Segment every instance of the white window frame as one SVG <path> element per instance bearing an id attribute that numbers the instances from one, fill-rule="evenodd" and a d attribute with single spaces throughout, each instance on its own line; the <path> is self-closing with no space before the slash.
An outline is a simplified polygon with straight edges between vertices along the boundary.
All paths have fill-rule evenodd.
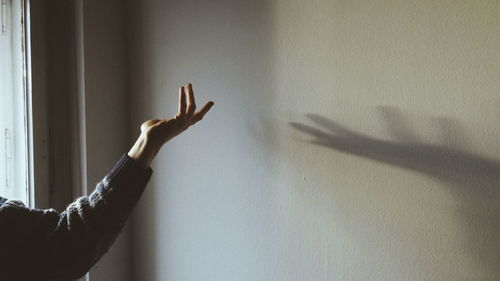
<path id="1" fill-rule="evenodd" d="M 12 68 L 8 72 L 3 74 L 6 76 L 4 80 L 8 91 L 12 93 L 12 107 L 12 116 L 8 117 L 3 137 L 4 137 L 5 179 L 4 188 L 9 188 L 17 189 L 7 193 L 7 198 L 20 200 L 31 206 L 33 201 L 32 197 L 32 181 L 30 177 L 30 168 L 32 161 L 30 161 L 30 129 L 28 125 L 30 117 L 29 103 L 28 101 L 30 94 L 29 88 L 30 82 L 30 72 L 28 68 L 28 46 L 27 41 L 29 33 L 27 28 L 26 17 L 28 11 L 26 5 L 28 0 L 0 0 L 1 36 L 8 36 L 4 39 L 9 40 L 10 48 L 8 59 Z M 12 164 L 8 163 L 10 159 L 14 160 Z M 14 170 L 9 172 L 9 167 Z"/>

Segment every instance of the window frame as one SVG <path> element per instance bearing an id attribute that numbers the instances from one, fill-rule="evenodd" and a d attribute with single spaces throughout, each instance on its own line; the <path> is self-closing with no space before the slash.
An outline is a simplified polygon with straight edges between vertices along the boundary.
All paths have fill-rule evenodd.
<path id="1" fill-rule="evenodd" d="M 30 96 L 31 75 L 29 67 L 29 47 L 27 39 L 29 39 L 29 28 L 26 21 L 29 11 L 27 7 L 29 0 L 1 0 L 1 13 L 2 36 L 7 35 L 4 43 L 9 45 L 9 55 L 6 56 L 10 61 L 9 65 L 11 65 L 7 78 L 9 91 L 7 95 L 11 95 L 8 101 L 13 107 L 6 120 L 5 139 L 5 159 L 6 163 L 5 172 L 6 182 L 12 176 L 12 188 L 16 189 L 13 194 L 7 194 L 8 199 L 14 199 L 21 200 L 31 207 L 32 197 L 32 179 L 30 176 L 30 166 L 32 166 L 32 160 L 30 156 L 31 145 L 29 140 L 32 131 L 29 126 L 29 120 L 31 117 L 31 112 L 28 100 Z M 13 160 L 12 164 L 7 164 L 9 152 Z M 8 139 L 14 140 L 11 144 L 7 144 Z M 10 133 L 7 128 L 11 128 Z"/>

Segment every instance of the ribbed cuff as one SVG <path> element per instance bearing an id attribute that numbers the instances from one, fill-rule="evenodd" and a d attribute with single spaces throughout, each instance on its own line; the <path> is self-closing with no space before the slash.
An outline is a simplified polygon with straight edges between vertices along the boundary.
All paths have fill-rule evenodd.
<path id="1" fill-rule="evenodd" d="M 136 201 L 142 193 L 146 186 L 152 174 L 152 170 L 150 167 L 144 168 L 126 154 L 124 154 L 107 175 L 104 184 L 108 194 L 104 194 L 107 199 L 116 200 L 118 196 L 120 201 Z"/>
<path id="2" fill-rule="evenodd" d="M 102 212 L 100 220 L 107 223 L 109 228 L 119 227 L 123 224 L 142 194 L 152 174 L 152 169 L 142 167 L 126 154 L 124 154 L 103 180 L 98 185 L 96 189 L 90 196 L 91 205 L 95 208 Z"/>
<path id="3" fill-rule="evenodd" d="M 152 169 L 149 167 L 145 169 L 138 164 L 135 160 L 130 157 L 125 153 L 115 165 L 112 169 L 107 176 L 108 180 L 111 182 L 117 177 L 125 170 L 126 170 L 139 178 L 146 179 L 144 180 L 148 181 L 152 173 Z"/>

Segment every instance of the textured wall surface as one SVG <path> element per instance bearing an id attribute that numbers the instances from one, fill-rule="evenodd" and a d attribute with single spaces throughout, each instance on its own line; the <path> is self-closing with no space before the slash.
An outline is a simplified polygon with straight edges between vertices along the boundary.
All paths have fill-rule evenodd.
<path id="1" fill-rule="evenodd" d="M 134 215 L 133 222 L 134 280 L 269 280 L 278 281 L 300 280 L 419 281 L 500 280 L 500 238 L 500 147 L 498 143 L 500 121 L 499 66 L 500 3 L 496 0 L 444 1 L 358 1 L 346 0 L 164 1 L 145 0 L 129 2 L 131 86 L 133 116 L 131 126 L 136 133 L 141 121 L 148 118 L 174 115 L 176 108 L 177 86 L 192 81 L 200 104 L 208 99 L 215 100 L 215 107 L 199 125 L 167 144 L 153 165 L 155 174 Z"/>

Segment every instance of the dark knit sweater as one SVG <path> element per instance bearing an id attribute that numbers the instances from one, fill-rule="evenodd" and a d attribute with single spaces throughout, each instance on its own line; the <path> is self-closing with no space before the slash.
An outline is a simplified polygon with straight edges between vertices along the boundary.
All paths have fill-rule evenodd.
<path id="1" fill-rule="evenodd" d="M 72 280 L 83 276 L 108 250 L 122 229 L 129 215 L 143 191 L 152 173 L 150 168 L 145 169 L 141 167 L 132 159 L 125 154 L 97 186 L 95 190 L 91 195 L 79 198 L 68 206 L 64 212 L 58 213 L 52 209 L 44 210 L 27 208 L 21 202 L 0 198 L 0 280 L 14 281 Z"/>

